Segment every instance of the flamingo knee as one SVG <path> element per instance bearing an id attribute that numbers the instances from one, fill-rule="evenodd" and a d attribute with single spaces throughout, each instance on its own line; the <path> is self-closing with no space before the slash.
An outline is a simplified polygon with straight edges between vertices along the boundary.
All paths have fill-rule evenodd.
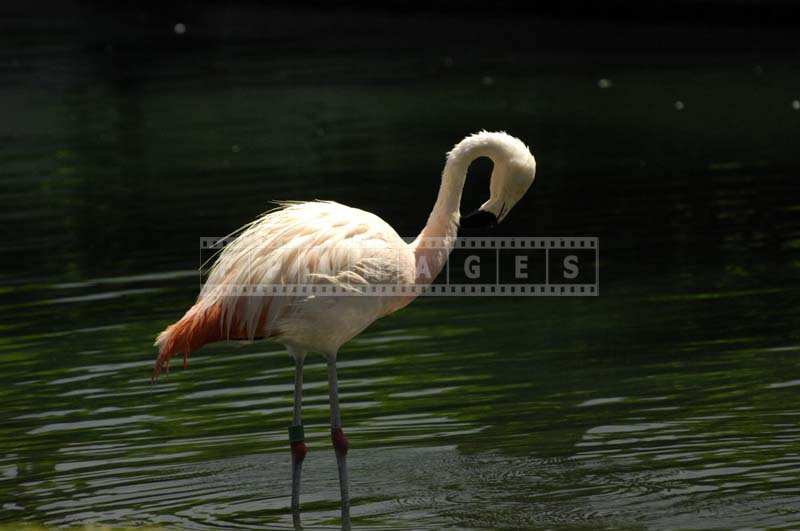
<path id="1" fill-rule="evenodd" d="M 349 447 L 349 443 L 343 432 L 342 427 L 332 428 L 332 432 L 331 436 L 334 448 L 338 456 L 343 457 L 347 454 Z"/>
<path id="2" fill-rule="evenodd" d="M 306 456 L 308 452 L 308 448 L 303 441 L 299 442 L 292 442 L 291 444 L 292 462 L 296 464 L 302 463 Z"/>

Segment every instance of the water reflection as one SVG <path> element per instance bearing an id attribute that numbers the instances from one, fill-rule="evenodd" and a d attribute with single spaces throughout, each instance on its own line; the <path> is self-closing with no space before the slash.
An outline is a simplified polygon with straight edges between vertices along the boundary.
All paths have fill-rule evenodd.
<path id="1" fill-rule="evenodd" d="M 721 342 L 711 324 L 720 318 L 712 312 L 677 328 L 688 340 L 665 342 L 655 333 L 662 305 L 672 305 L 676 315 L 690 313 L 698 297 L 654 298 L 645 290 L 639 295 L 573 301 L 463 300 L 430 299 L 381 323 L 342 353 L 342 407 L 353 447 L 353 524 L 371 527 L 439 527 L 444 521 L 460 527 L 581 525 L 636 526 L 655 521 L 671 526 L 700 522 L 733 524 L 743 518 L 760 526 L 782 521 L 779 513 L 756 508 L 792 506 L 800 494 L 797 459 L 791 449 L 800 439 L 800 410 L 791 407 L 797 346 L 774 346 L 772 335 L 743 330 Z M 207 527 L 292 527 L 295 523 L 287 507 L 288 468 L 284 426 L 290 414 L 291 365 L 285 352 L 260 346 L 215 345 L 192 358 L 190 370 L 173 373 L 165 383 L 150 387 L 147 341 L 156 322 L 104 327 L 75 334 L 27 338 L 28 367 L 20 368 L 13 359 L 24 338 L 7 338 L 2 363 L 6 377 L 0 486 L 5 492 L 4 519 L 32 518 L 52 525 L 79 522 L 122 522 Z M 306 410 L 311 451 L 304 480 L 304 525 L 337 526 L 335 463 L 328 439 L 324 364 L 309 360 Z M 622 350 L 625 338 L 593 343 L 588 339 L 604 330 L 592 315 L 640 315 L 638 329 L 623 334 L 637 343 Z M 723 298 L 741 312 L 759 305 L 760 292 Z M 125 299 L 97 299 L 109 311 Z M 168 278 L 190 291 L 194 280 Z M 786 291 L 773 294 L 770 305 L 788 296 Z M 481 317 L 479 327 L 464 308 Z M 114 292 L 118 283 L 106 282 L 103 287 Z M 146 286 L 152 279 L 125 281 Z M 532 324 L 547 334 L 530 334 Z"/>

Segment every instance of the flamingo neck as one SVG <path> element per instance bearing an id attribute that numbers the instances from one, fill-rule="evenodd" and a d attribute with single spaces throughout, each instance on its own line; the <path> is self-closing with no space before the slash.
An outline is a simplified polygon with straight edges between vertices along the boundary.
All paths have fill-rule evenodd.
<path id="1" fill-rule="evenodd" d="M 417 262 L 417 283 L 430 283 L 443 268 L 456 239 L 460 220 L 460 206 L 468 168 L 475 159 L 482 157 L 489 157 L 494 165 L 492 174 L 493 178 L 501 171 L 509 157 L 508 136 L 502 133 L 481 132 L 464 139 L 449 152 L 437 198 L 426 225 L 412 244 Z M 432 248 L 426 247 L 425 243 L 433 240 L 437 243 Z"/>

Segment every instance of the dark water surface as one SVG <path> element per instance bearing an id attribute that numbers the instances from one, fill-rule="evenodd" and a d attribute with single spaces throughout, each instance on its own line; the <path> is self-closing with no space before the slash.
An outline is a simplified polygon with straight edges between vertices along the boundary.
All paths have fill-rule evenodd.
<path id="1" fill-rule="evenodd" d="M 511 46 L 492 56 L 446 44 L 377 51 L 345 46 L 310 51 L 299 40 L 283 51 L 268 41 L 144 49 L 87 46 L 57 35 L 32 42 L 20 31 L 0 55 L 0 186 L 0 522 L 151 524 L 195 528 L 291 527 L 289 454 L 285 431 L 291 415 L 292 365 L 278 345 L 215 345 L 202 350 L 158 385 L 149 385 L 154 335 L 183 312 L 197 295 L 198 237 L 225 234 L 269 208 L 269 199 L 331 199 L 376 212 L 407 236 L 420 231 L 434 198 L 445 151 L 465 134 L 482 128 L 507 130 L 529 142 L 539 162 L 538 182 L 500 230 L 504 235 L 601 237 L 600 294 L 597 298 L 428 298 L 374 325 L 339 353 L 343 419 L 352 447 L 350 455 L 354 524 L 367 528 L 567 527 L 658 528 L 797 527 L 800 523 L 800 273 L 800 163 L 798 159 L 800 69 L 793 59 L 749 53 L 647 57 L 604 53 L 592 57 Z M 311 450 L 304 469 L 303 525 L 313 528 L 338 524 L 338 483 L 329 432 L 324 363 L 313 356 L 306 371 L 305 415 Z M 465 200 L 476 205 L 485 195 L 487 167 L 478 163 Z"/>

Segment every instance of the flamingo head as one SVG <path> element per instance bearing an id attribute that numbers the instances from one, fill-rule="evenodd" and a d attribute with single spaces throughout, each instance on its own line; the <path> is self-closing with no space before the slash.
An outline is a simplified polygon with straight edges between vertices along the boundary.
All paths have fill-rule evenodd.
<path id="1" fill-rule="evenodd" d="M 528 147 L 515 138 L 515 145 L 511 145 L 506 157 L 499 157 L 494 160 L 494 167 L 490 182 L 490 198 L 475 211 L 461 218 L 461 226 L 469 228 L 482 227 L 492 227 L 503 221 L 513 207 L 523 197 L 534 181 L 536 170 L 536 162 Z"/>

